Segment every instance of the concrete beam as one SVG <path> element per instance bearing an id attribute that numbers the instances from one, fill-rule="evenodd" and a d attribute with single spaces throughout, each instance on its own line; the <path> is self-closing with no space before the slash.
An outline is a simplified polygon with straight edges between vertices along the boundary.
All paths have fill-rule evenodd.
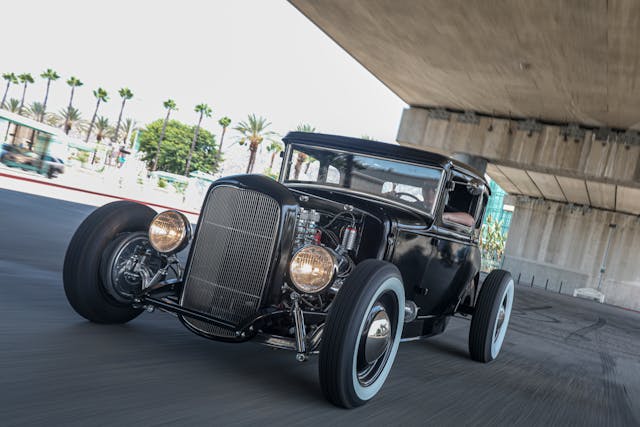
<path id="1" fill-rule="evenodd" d="M 509 193 L 636 214 L 640 214 L 640 202 L 637 202 L 640 189 L 640 142 L 623 133 L 608 132 L 603 140 L 597 130 L 576 128 L 552 124 L 540 124 L 485 116 L 481 116 L 475 122 L 466 120 L 463 113 L 451 112 L 445 120 L 428 109 L 408 108 L 403 113 L 397 139 L 401 144 L 447 154 L 462 153 L 487 159 L 489 163 L 487 172 L 503 188 Z"/>
<path id="2" fill-rule="evenodd" d="M 418 108 L 404 109 L 396 141 L 402 144 L 449 153 L 466 153 L 488 159 L 491 163 L 529 171 L 638 188 L 640 188 L 640 144 L 626 144 L 622 141 L 598 140 L 592 130 L 585 131 L 582 138 L 563 137 L 563 127 L 554 125 L 544 125 L 540 132 L 530 132 L 518 128 L 519 122 L 482 116 L 477 124 L 458 121 L 461 113 L 451 113 L 449 121 L 430 117 L 428 109 Z"/>

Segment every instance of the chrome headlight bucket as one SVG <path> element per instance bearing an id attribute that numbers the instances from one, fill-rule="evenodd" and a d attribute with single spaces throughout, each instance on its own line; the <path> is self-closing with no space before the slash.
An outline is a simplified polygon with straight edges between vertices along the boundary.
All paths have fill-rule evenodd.
<path id="1" fill-rule="evenodd" d="M 192 235 L 191 226 L 187 218 L 180 212 L 173 210 L 169 210 L 156 215 L 149 226 L 148 235 L 150 244 L 156 251 L 166 254 L 176 253 L 187 247 Z"/>
<path id="2" fill-rule="evenodd" d="M 307 293 L 317 293 L 328 287 L 331 283 L 336 273 L 337 267 L 335 256 L 331 251 L 324 247 L 316 245 L 307 245 L 298 250 L 293 256 L 289 268 L 289 276 L 294 285 L 300 292 Z"/>

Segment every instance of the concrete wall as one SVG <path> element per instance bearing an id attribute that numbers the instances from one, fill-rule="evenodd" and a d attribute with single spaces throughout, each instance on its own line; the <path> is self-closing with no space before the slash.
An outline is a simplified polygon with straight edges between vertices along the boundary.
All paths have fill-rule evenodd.
<path id="1" fill-rule="evenodd" d="M 611 240 L 606 271 L 603 277 L 602 290 L 608 303 L 640 311 L 640 217 L 597 209 L 577 208 L 561 203 L 518 197 L 516 201 L 516 208 L 512 220 L 505 255 L 504 268 L 512 272 L 515 278 L 520 277 L 521 282 L 528 283 L 535 277 L 534 286 L 544 287 L 547 282 L 549 290 L 558 290 L 562 281 L 562 293 L 571 294 L 574 288 L 589 287 L 597 288 L 600 268 L 607 243 L 611 224 L 616 224 Z"/>

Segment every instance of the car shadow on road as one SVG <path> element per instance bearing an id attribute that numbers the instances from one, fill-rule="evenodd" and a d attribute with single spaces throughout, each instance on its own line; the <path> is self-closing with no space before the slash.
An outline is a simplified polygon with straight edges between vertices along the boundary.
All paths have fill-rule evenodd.
<path id="1" fill-rule="evenodd" d="M 455 343 L 448 342 L 443 339 L 445 337 L 439 337 L 424 340 L 417 343 L 415 343 L 421 346 L 425 346 L 429 351 L 448 356 L 452 356 L 466 360 L 469 360 L 469 354 L 466 346 L 466 342 L 462 343 L 456 341 Z"/>
<path id="2" fill-rule="evenodd" d="M 126 325 L 98 325 L 81 321 L 62 329 L 61 336 L 73 336 L 84 342 L 82 348 L 77 348 L 74 358 L 91 359 L 99 355 L 108 359 L 128 360 L 127 353 L 133 358 L 142 353 L 151 370 L 165 365 L 175 365 L 175 361 L 180 361 L 179 369 L 171 373 L 163 369 L 162 376 L 175 376 L 167 381 L 184 381 L 189 378 L 189 388 L 193 390 L 202 387 L 203 391 L 218 383 L 223 376 L 226 382 L 234 384 L 234 390 L 225 390 L 225 393 L 263 393 L 271 399 L 286 399 L 300 403 L 330 406 L 323 398 L 318 380 L 316 356 L 304 363 L 296 362 L 294 353 L 284 350 L 277 350 L 255 343 L 224 343 L 198 337 L 185 329 L 173 318 L 161 319 L 153 315 L 159 322 L 151 322 L 142 319 L 136 323 L 137 319 Z M 129 377 L 127 381 L 136 382 L 148 374 L 142 373 L 140 379 Z"/>

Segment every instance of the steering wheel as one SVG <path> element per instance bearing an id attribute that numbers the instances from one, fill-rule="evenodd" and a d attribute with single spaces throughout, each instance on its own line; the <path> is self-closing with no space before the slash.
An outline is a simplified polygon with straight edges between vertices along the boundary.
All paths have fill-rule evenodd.
<path id="1" fill-rule="evenodd" d="M 407 196 L 413 199 L 414 199 L 415 202 L 422 202 L 418 197 L 412 194 L 404 192 L 395 192 L 394 195 L 396 198 L 400 198 L 403 196 Z"/>

